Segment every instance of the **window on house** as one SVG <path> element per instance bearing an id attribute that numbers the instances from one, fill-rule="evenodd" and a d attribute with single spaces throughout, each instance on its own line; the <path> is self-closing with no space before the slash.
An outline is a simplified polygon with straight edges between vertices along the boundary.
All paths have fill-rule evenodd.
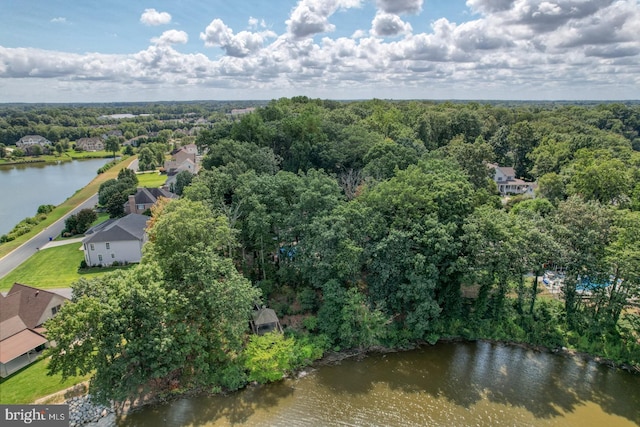
<path id="1" fill-rule="evenodd" d="M 101 254 L 99 254 L 98 257 L 98 261 L 102 262 L 103 260 L 103 258 Z"/>
<path id="2" fill-rule="evenodd" d="M 52 315 L 54 315 L 55 316 L 60 309 L 61 305 L 58 305 L 51 308 Z"/>
<path id="3" fill-rule="evenodd" d="M 137 204 L 136 207 L 137 210 L 144 210 L 146 209 L 144 204 Z"/>
<path id="4" fill-rule="evenodd" d="M 113 253 L 111 253 L 111 258 L 114 259 L 115 259 L 115 254 Z"/>
<path id="5" fill-rule="evenodd" d="M 92 243 L 91 242 L 90 247 L 91 251 L 94 251 L 94 244 Z"/>
<path id="6" fill-rule="evenodd" d="M 106 244 L 106 249 L 110 249 L 110 244 L 108 241 Z"/>

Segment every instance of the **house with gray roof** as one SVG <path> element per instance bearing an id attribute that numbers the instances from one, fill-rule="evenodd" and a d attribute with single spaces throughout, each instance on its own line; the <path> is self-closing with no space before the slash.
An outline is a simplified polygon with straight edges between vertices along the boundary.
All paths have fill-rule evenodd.
<path id="1" fill-rule="evenodd" d="M 17 148 L 26 149 L 34 145 L 38 145 L 42 147 L 51 146 L 52 142 L 42 136 L 38 135 L 26 135 L 19 139 L 16 143 Z"/>
<path id="2" fill-rule="evenodd" d="M 90 229 L 85 233 L 85 237 L 82 242 L 86 265 L 91 266 L 109 266 L 116 262 L 120 264 L 138 263 L 142 256 L 142 248 L 147 239 L 146 226 L 149 216 L 132 213 L 124 217 L 109 220 Z"/>
<path id="3" fill-rule="evenodd" d="M 127 214 L 134 213 L 141 214 L 152 207 L 161 197 L 172 199 L 177 198 L 177 195 L 171 192 L 161 188 L 137 188 L 135 195 L 129 195 L 127 201 L 124 205 L 124 212 Z"/>
<path id="4" fill-rule="evenodd" d="M 4 378 L 35 361 L 50 344 L 45 335 L 46 331 L 43 326 L 46 321 L 53 317 L 68 299 L 55 293 L 21 284 L 15 283 L 5 296 L 0 293 L 0 377 Z"/>

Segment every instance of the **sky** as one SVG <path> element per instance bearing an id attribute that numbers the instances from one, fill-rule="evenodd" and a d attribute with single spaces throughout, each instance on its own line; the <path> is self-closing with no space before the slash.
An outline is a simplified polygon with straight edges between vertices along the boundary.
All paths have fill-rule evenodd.
<path id="1" fill-rule="evenodd" d="M 315 98 L 330 99 L 599 100 L 640 100 L 640 0 L 205 0 L 124 0 L 82 1 L 58 0 L 0 0 L 0 102 L 97 102 L 272 99 L 302 95 Z"/>

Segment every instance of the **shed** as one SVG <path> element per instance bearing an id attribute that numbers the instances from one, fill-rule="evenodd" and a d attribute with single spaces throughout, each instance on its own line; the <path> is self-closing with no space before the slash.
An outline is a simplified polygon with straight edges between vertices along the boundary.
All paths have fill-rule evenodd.
<path id="1" fill-rule="evenodd" d="M 255 311 L 252 314 L 252 320 L 250 323 L 252 331 L 258 335 L 262 335 L 274 331 L 282 333 L 283 331 L 278 318 L 274 310 L 264 307 Z"/>

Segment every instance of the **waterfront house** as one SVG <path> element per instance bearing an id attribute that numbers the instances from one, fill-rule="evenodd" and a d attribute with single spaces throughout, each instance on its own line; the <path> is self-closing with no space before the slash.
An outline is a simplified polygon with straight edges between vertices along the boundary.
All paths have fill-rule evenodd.
<path id="1" fill-rule="evenodd" d="M 42 136 L 38 135 L 26 135 L 16 142 L 17 148 L 26 149 L 34 145 L 38 145 L 42 147 L 51 146 L 52 142 Z"/>
<path id="2" fill-rule="evenodd" d="M 76 150 L 89 151 L 93 152 L 94 151 L 104 151 L 104 144 L 103 140 L 99 137 L 93 137 L 91 138 L 81 138 L 75 142 L 75 146 Z"/>
<path id="3" fill-rule="evenodd" d="M 86 232 L 83 241 L 83 248 L 86 265 L 91 266 L 109 266 L 115 263 L 123 264 L 139 262 L 142 256 L 142 248 L 147 239 L 146 226 L 149 216 L 132 213 L 124 217 L 116 219 L 112 219 L 93 227 Z"/>
<path id="4" fill-rule="evenodd" d="M 55 316 L 61 307 L 68 299 L 55 293 L 21 284 L 15 283 L 6 296 L 0 295 L 0 377 L 4 378 L 35 361 L 50 344 L 46 336 L 46 330 L 42 327 L 46 321 Z"/>

